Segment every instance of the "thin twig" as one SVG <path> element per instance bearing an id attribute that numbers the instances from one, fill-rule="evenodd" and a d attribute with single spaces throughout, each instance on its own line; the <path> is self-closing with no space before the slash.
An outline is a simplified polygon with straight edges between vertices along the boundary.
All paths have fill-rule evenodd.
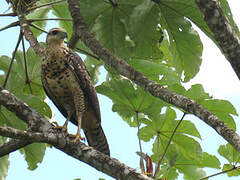
<path id="1" fill-rule="evenodd" d="M 225 174 L 226 173 L 240 168 L 240 166 L 234 166 L 230 169 L 228 169 L 218 173 L 210 175 L 200 179 L 198 180 L 202 180 L 210 178 L 218 175 Z"/>
<path id="2" fill-rule="evenodd" d="M 33 27 L 34 27 L 34 28 L 46 33 L 48 32 L 46 31 L 40 27 L 35 24 L 31 23 L 32 24 L 28 24 Z"/>
<path id="3" fill-rule="evenodd" d="M 43 21 L 53 20 L 56 21 L 56 20 L 63 21 L 72 21 L 72 18 L 37 18 L 33 19 L 28 19 L 25 21 L 32 23 L 30 22 Z"/>
<path id="4" fill-rule="evenodd" d="M 44 4 L 33 7 L 27 9 L 27 12 L 37 9 L 43 7 L 53 5 L 66 1 L 67 0 L 58 0 L 60 1 L 56 1 Z"/>
<path id="5" fill-rule="evenodd" d="M 156 159 L 155 163 L 156 161 L 155 166 L 155 173 L 153 174 L 159 174 L 160 166 L 157 165 L 157 163 L 159 159 L 159 154 L 160 156 L 159 151 L 159 136 L 160 132 L 157 132 L 157 148 L 156 155 Z"/>
<path id="6" fill-rule="evenodd" d="M 3 88 L 6 88 L 6 86 L 10 73 L 14 59 L 20 43 L 23 37 L 23 34 L 20 32 L 22 31 L 20 31 L 18 40 L 14 51 L 12 57 L 8 70 L 5 80 L 3 86 Z"/>
<path id="7" fill-rule="evenodd" d="M 31 86 L 30 81 L 28 74 L 27 63 L 26 53 L 25 48 L 24 39 L 22 39 L 23 54 L 24 62 L 24 67 L 26 80 L 26 84 L 30 85 L 29 86 L 29 89 L 31 93 L 32 95 L 33 93 Z"/>
<path id="8" fill-rule="evenodd" d="M 185 111 L 181 119 L 178 123 L 173 132 L 170 138 L 169 139 L 168 143 L 165 149 L 164 150 L 163 154 L 161 158 L 157 164 L 157 169 L 159 169 L 163 159 L 165 156 L 167 152 L 169 146 L 178 128 L 183 120 L 184 116 L 185 117 L 186 114 Z M 159 173 L 158 175 L 159 171 L 158 170 L 158 174 L 157 171 L 155 171 L 154 177 L 158 177 Z"/>
<path id="9" fill-rule="evenodd" d="M 79 50 L 81 52 L 86 55 L 88 55 L 98 60 L 99 60 L 101 59 L 97 56 L 91 53 L 87 52 L 87 51 L 76 47 L 75 49 Z"/>
<path id="10" fill-rule="evenodd" d="M 9 13 L 5 14 L 0 14 L 0 16 L 17 16 L 17 14 L 15 13 Z"/>
<path id="11" fill-rule="evenodd" d="M 15 21 L 17 22 L 14 22 L 0 29 L 0 31 L 2 31 L 12 27 L 18 26 L 19 25 L 19 21 Z"/>
<path id="12" fill-rule="evenodd" d="M 136 115 L 137 127 L 137 131 L 138 129 L 137 134 L 139 143 L 140 153 L 143 154 L 142 149 L 141 141 L 140 136 L 140 124 L 138 116 L 138 111 L 136 111 Z M 144 170 L 143 174 L 145 172 L 143 160 L 142 156 L 140 156 L 140 165 L 142 166 L 141 169 L 143 172 Z"/>

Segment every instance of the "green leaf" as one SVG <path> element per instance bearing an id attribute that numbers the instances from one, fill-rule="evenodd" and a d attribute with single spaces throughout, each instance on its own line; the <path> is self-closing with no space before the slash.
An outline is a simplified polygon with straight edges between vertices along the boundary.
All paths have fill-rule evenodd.
<path id="1" fill-rule="evenodd" d="M 126 32 L 124 25 L 121 20 L 122 12 L 119 8 L 114 8 L 110 7 L 103 12 L 102 11 L 101 16 L 100 16 L 96 19 L 95 23 L 92 29 L 96 37 L 104 46 L 105 47 L 111 51 L 116 55 L 119 57 L 124 58 L 124 59 L 129 58 L 129 54 L 130 52 L 128 48 L 127 47 L 127 41 L 125 40 Z"/>
<path id="2" fill-rule="evenodd" d="M 21 130 L 26 130 L 27 126 L 23 121 L 18 118 L 17 117 L 14 113 L 6 109 L 5 107 L 1 106 L 0 117 L 0 125 L 3 126 L 8 126 Z"/>
<path id="3" fill-rule="evenodd" d="M 221 145 L 218 150 L 218 153 L 226 159 L 228 160 L 229 164 L 235 164 L 240 162 L 240 153 L 235 150 L 236 149 L 232 147 L 232 144 L 231 146 L 228 142 L 226 145 Z"/>
<path id="4" fill-rule="evenodd" d="M 194 180 L 202 178 L 206 176 L 206 172 L 201 168 L 199 168 L 192 166 L 179 166 L 178 169 L 178 171 L 184 174 L 184 179 L 189 180 Z"/>
<path id="5" fill-rule="evenodd" d="M 194 124 L 195 123 L 190 122 L 192 121 L 183 120 L 181 123 L 181 124 L 177 130 L 176 132 L 177 134 L 180 133 L 186 134 L 197 137 L 200 139 L 201 139 L 200 133 L 198 131 Z M 175 127 L 176 127 L 176 126 L 179 121 L 179 120 L 175 121 L 172 121 L 172 125 L 170 126 Z"/>
<path id="6" fill-rule="evenodd" d="M 240 173 L 239 169 L 234 169 L 234 166 L 231 164 L 224 164 L 223 169 L 221 170 L 225 171 L 228 171 L 227 173 L 228 176 L 230 177 L 235 176 L 239 176 L 240 174 Z M 232 170 L 230 171 L 227 170 Z"/>
<path id="7" fill-rule="evenodd" d="M 99 60 L 97 60 L 89 56 L 87 56 L 87 57 L 84 61 L 85 64 L 91 77 L 93 83 L 95 84 L 99 81 L 100 71 L 100 67 L 104 64 Z"/>
<path id="8" fill-rule="evenodd" d="M 7 83 L 6 89 L 15 94 L 16 96 L 24 94 L 31 94 L 41 97 L 39 98 L 44 98 L 46 97 L 41 83 L 40 68 L 41 59 L 40 56 L 36 55 L 32 48 L 29 48 L 26 53 L 26 57 L 27 59 L 26 61 L 29 80 L 29 82 L 26 81 L 25 65 L 24 64 L 23 53 L 19 50 L 16 54 L 16 61 L 14 61 L 12 67 Z M 8 69 L 11 60 L 9 57 L 5 56 L 1 56 L 0 59 L 0 69 L 5 73 L 2 75 L 0 75 L 0 83 L 4 82 Z"/>
<path id="9" fill-rule="evenodd" d="M 161 178 L 164 179 L 169 180 L 173 180 L 177 179 L 177 178 L 179 175 L 179 173 L 178 173 L 176 168 L 172 167 L 170 167 L 167 165 L 163 165 L 161 168 L 160 173 L 159 173 Z"/>
<path id="10" fill-rule="evenodd" d="M 28 165 L 28 169 L 33 170 L 37 168 L 37 164 L 42 162 L 45 152 L 46 148 L 46 145 L 42 143 L 34 143 L 32 144 L 27 146 L 20 150 L 21 153 L 24 154 L 25 158 L 26 162 L 27 160 Z"/>
<path id="11" fill-rule="evenodd" d="M 202 150 L 200 145 L 197 141 L 192 138 L 185 135 L 177 134 L 179 135 L 174 136 L 172 143 L 174 143 L 179 152 L 186 158 L 191 158 L 197 160 L 201 158 L 202 156 Z M 187 147 L 189 148 L 186 148 Z"/>
<path id="12" fill-rule="evenodd" d="M 43 101 L 39 98 L 35 96 L 31 95 L 22 95 L 18 97 L 30 106 L 37 110 L 37 112 L 43 115 L 44 115 L 50 119 L 51 119 L 52 115 L 52 113 L 51 109 L 47 103 Z"/>
<path id="13" fill-rule="evenodd" d="M 157 59 L 162 58 L 162 53 L 158 46 L 158 41 L 161 37 L 162 35 L 157 28 L 157 26 L 159 23 L 159 9 L 157 5 L 151 1 L 142 1 L 141 3 L 140 1 L 132 11 L 129 18 L 129 33 L 130 39 L 134 42 L 134 46 L 130 48 L 133 52 L 134 50 L 133 58 L 140 59 Z"/>
<path id="14" fill-rule="evenodd" d="M 162 6 L 165 7 L 167 8 L 165 9 L 171 9 L 171 10 L 176 12 L 176 14 L 182 15 L 187 18 L 189 19 L 195 24 L 208 36 L 213 40 L 214 40 L 214 37 L 211 31 L 204 20 L 201 12 L 197 6 L 194 0 L 171 0 L 167 1 L 161 2 Z"/>
<path id="15" fill-rule="evenodd" d="M 222 100 L 214 99 L 212 100 L 205 100 L 201 102 L 201 106 L 202 105 L 207 109 L 216 115 L 221 119 L 230 127 L 235 130 L 236 129 L 236 125 L 234 120 L 232 116 L 229 114 L 237 115 L 236 109 L 234 107 L 229 101 L 225 100 Z"/>
<path id="16" fill-rule="evenodd" d="M 9 155 L 4 155 L 6 156 L 0 157 L 0 178 L 1 180 L 5 180 L 6 177 L 8 173 L 9 162 L 8 157 L 9 159 Z M 0 144 L 3 144 L 5 141 L 4 142 L 3 137 L 0 136 Z"/>
<path id="17" fill-rule="evenodd" d="M 26 19 L 40 19 L 47 18 L 48 16 L 49 9 L 50 10 L 52 9 L 49 7 L 42 7 L 44 8 L 40 8 L 34 11 L 26 17 L 28 18 Z M 45 28 L 47 20 L 46 22 L 46 20 L 44 21 L 40 21 L 32 22 L 36 25 L 43 29 Z M 31 29 L 35 37 L 40 36 L 38 35 L 42 34 L 42 31 L 38 30 L 39 29 L 33 28 L 31 26 Z"/>
<path id="18" fill-rule="evenodd" d="M 136 126 L 136 121 L 131 121 L 133 120 L 131 119 L 136 117 L 136 112 L 141 113 L 148 115 L 158 114 L 165 103 L 162 101 L 154 97 L 144 90 L 137 86 L 134 86 L 129 80 L 125 79 L 112 79 L 112 80 L 102 83 L 100 86 L 96 87 L 97 92 L 107 96 L 112 99 L 113 103 L 113 111 L 115 111 L 125 120 L 132 126 Z"/>
<path id="19" fill-rule="evenodd" d="M 105 11 L 112 8 L 110 4 L 111 3 L 104 2 L 101 0 L 90 0 L 92 1 L 86 0 L 79 0 L 79 1 L 81 8 L 81 12 L 83 16 L 85 22 L 88 26 L 90 30 L 92 27 L 96 22 L 97 18 L 102 15 Z M 91 11 L 88 10 L 91 9 Z"/>
<path id="20" fill-rule="evenodd" d="M 176 67 L 177 72 L 181 75 L 184 70 L 184 82 L 188 81 L 195 76 L 198 72 L 201 64 L 202 48 L 202 44 L 199 36 L 197 32 L 192 28 L 191 24 L 184 16 L 184 14 L 180 13 L 169 7 L 164 3 L 160 3 L 159 7 L 161 13 L 161 17 L 160 21 L 162 26 L 167 32 L 169 37 L 169 41 L 173 58 L 172 64 Z M 179 7 L 183 3 L 178 3 Z"/>
<path id="21" fill-rule="evenodd" d="M 192 85 L 190 89 L 185 93 L 185 97 L 186 96 L 194 100 L 199 103 L 200 102 L 205 99 L 209 99 L 211 98 L 207 92 L 206 94 L 201 84 L 194 84 L 196 85 Z"/>
<path id="22" fill-rule="evenodd" d="M 0 178 L 1 180 L 5 180 L 6 177 L 8 173 L 9 162 L 8 157 L 10 156 L 6 155 L 0 158 Z"/>
<path id="23" fill-rule="evenodd" d="M 136 70 L 141 72 L 152 80 L 162 85 L 167 85 L 180 84 L 180 79 L 177 74 L 176 72 L 166 65 L 161 63 L 156 63 L 151 61 L 143 60 L 134 60 L 136 61 L 131 61 L 129 64 L 136 69 Z"/>
<path id="24" fill-rule="evenodd" d="M 203 153 L 203 157 L 202 159 L 199 163 L 197 161 L 196 164 L 198 163 L 201 168 L 202 167 L 208 167 L 213 168 L 220 169 L 220 166 L 221 164 L 219 160 L 216 156 L 209 154 L 206 152 Z"/>

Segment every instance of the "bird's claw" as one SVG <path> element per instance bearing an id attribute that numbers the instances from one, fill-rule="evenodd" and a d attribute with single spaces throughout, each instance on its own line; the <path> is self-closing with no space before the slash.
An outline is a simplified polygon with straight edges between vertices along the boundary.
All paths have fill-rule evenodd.
<path id="1" fill-rule="evenodd" d="M 62 131 L 67 133 L 67 126 L 63 125 L 64 126 L 61 126 L 56 122 L 55 121 L 51 123 L 54 127 L 54 129 L 58 129 L 62 130 Z"/>
<path id="2" fill-rule="evenodd" d="M 84 141 L 85 141 L 85 139 L 83 136 L 82 138 L 80 134 L 73 135 L 75 134 L 69 134 L 69 137 L 74 138 L 76 139 L 74 139 L 74 143 L 75 143 L 80 140 L 81 142 L 81 140 Z"/>

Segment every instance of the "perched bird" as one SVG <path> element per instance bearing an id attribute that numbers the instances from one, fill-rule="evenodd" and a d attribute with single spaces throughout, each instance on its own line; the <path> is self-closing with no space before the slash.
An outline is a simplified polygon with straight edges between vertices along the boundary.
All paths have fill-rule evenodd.
<path id="1" fill-rule="evenodd" d="M 88 72 L 82 60 L 78 54 L 64 45 L 64 39 L 67 38 L 67 34 L 65 30 L 61 28 L 53 28 L 48 32 L 46 42 L 45 55 L 41 63 L 41 76 L 44 89 L 47 95 L 53 102 L 59 110 L 66 118 L 66 120 L 63 126 L 58 126 L 55 128 L 60 128 L 64 131 L 67 131 L 67 126 L 69 121 L 78 126 L 77 134 L 72 136 L 75 137 L 74 141 L 82 140 L 83 138 L 80 133 L 81 128 L 83 129 L 89 145 L 103 153 L 109 155 L 110 153 L 108 143 L 102 128 L 101 125 L 101 120 L 99 103 L 97 97 L 96 91 L 92 83 Z"/>

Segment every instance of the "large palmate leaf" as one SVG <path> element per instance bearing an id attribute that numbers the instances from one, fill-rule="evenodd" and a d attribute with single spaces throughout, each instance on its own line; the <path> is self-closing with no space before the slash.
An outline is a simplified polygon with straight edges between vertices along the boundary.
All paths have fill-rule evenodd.
<path id="1" fill-rule="evenodd" d="M 167 32 L 169 39 L 170 48 L 172 55 L 172 60 L 170 60 L 180 75 L 184 70 L 184 81 L 188 81 L 195 76 L 198 72 L 201 64 L 202 48 L 202 44 L 200 38 L 198 34 L 192 27 L 190 22 L 185 18 L 183 14 L 180 14 L 173 9 L 165 5 L 160 3 L 159 7 L 161 15 L 160 22 L 162 26 Z"/>
<path id="2" fill-rule="evenodd" d="M 27 74 L 29 78 L 29 82 L 27 82 L 26 71 L 24 63 L 23 53 L 19 50 L 16 54 L 16 60 L 13 62 L 12 67 L 7 83 L 6 89 L 18 96 L 18 95 L 27 94 L 32 94 L 40 97 L 41 98 L 45 98 L 45 94 L 41 84 L 40 67 L 41 58 L 34 52 L 32 48 L 29 48 L 27 51 L 26 56 Z M 0 68 L 4 73 L 0 75 L 0 81 L 3 85 L 3 83 L 6 77 L 10 63 L 10 58 L 6 56 L 1 56 L 0 59 Z"/>
<path id="3" fill-rule="evenodd" d="M 136 126 L 136 121 L 132 122 L 131 119 L 136 117 L 136 112 L 141 113 L 148 115 L 158 114 L 165 103 L 162 101 L 154 97 L 147 92 L 145 91 L 141 88 L 137 86 L 134 86 L 129 80 L 125 79 L 118 80 L 116 79 L 112 79 L 112 80 L 102 83 L 100 86 L 96 87 L 97 92 L 98 92 L 109 97 L 113 102 L 113 111 L 115 111 L 125 120 L 132 126 Z"/>
<path id="4" fill-rule="evenodd" d="M 236 151 L 237 150 L 233 148 L 233 146 L 228 143 L 225 145 L 221 145 L 218 150 L 218 153 L 225 158 L 228 162 L 229 163 L 225 163 L 222 169 L 222 170 L 227 172 L 227 174 L 229 177 L 234 176 L 239 176 L 240 174 L 240 170 L 239 172 L 238 168 L 234 170 L 233 167 L 240 163 L 240 153 Z M 232 169 L 231 171 L 227 171 L 228 170 L 231 169 Z"/>
<path id="5" fill-rule="evenodd" d="M 151 1 L 144 1 L 140 3 L 133 9 L 129 19 L 129 35 L 131 39 L 132 39 L 134 43 L 134 44 L 133 48 L 132 46 L 130 50 L 135 52 L 133 56 L 133 58 L 138 59 L 153 59 L 153 60 L 157 59 L 162 58 L 162 53 L 158 47 L 158 41 L 162 35 L 161 34 L 157 28 L 157 26 L 159 22 L 159 10 L 157 5 Z"/>

